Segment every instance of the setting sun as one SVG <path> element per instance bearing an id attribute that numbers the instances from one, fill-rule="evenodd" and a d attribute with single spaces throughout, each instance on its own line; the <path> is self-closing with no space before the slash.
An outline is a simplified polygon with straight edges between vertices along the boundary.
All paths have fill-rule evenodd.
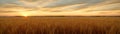
<path id="1" fill-rule="evenodd" d="M 24 17 L 28 17 L 28 14 L 23 14 Z"/>
<path id="2" fill-rule="evenodd" d="M 30 16 L 30 13 L 26 12 L 20 12 L 20 15 L 24 17 L 26 17 Z"/>

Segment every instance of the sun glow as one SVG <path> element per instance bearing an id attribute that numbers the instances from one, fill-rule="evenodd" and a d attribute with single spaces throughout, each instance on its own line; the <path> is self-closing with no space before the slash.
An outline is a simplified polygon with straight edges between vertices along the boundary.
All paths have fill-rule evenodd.
<path id="1" fill-rule="evenodd" d="M 26 12 L 20 12 L 20 15 L 24 17 L 26 17 L 30 16 L 30 13 Z"/>
<path id="2" fill-rule="evenodd" d="M 23 14 L 22 16 L 26 17 L 30 16 L 28 14 Z"/>

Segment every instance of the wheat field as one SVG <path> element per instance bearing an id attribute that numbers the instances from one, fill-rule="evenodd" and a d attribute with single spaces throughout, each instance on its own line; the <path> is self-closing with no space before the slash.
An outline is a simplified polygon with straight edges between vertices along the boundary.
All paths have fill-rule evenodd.
<path id="1" fill-rule="evenodd" d="M 0 34 L 120 34 L 120 17 L 0 17 Z"/>

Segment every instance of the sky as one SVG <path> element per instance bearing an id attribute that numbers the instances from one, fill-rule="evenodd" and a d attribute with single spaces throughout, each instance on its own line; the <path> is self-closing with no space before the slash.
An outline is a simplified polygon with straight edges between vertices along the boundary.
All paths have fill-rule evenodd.
<path id="1" fill-rule="evenodd" d="M 0 16 L 120 16 L 120 0 L 0 0 Z"/>

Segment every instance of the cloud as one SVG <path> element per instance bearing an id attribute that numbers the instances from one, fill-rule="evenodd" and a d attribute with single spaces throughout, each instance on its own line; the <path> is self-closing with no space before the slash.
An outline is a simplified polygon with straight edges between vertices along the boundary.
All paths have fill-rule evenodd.
<path id="1" fill-rule="evenodd" d="M 3 2 L 3 4 L 6 3 L 13 3 L 17 1 L 18 0 L 0 0 L 1 5 Z"/>
<path id="2" fill-rule="evenodd" d="M 78 4 L 83 4 L 90 5 L 95 4 L 106 1 L 107 0 L 57 0 L 59 1 L 54 1 L 44 6 L 47 7 L 56 7 L 65 6 Z"/>
<path id="3" fill-rule="evenodd" d="M 56 0 L 58 1 L 54 1 L 45 5 L 44 4 L 44 8 L 57 8 L 57 7 L 60 9 L 55 9 L 58 11 L 59 10 L 60 11 L 64 10 L 62 11 L 67 10 L 74 10 L 72 11 L 77 10 L 81 10 L 85 9 L 87 11 L 88 10 L 92 11 L 91 10 L 99 10 L 97 9 L 102 10 L 119 10 L 120 9 L 119 5 L 120 6 L 119 2 L 120 4 L 120 0 L 64 0 L 66 1 L 62 0 Z M 58 7 L 62 7 L 60 8 Z M 82 4 L 82 5 L 81 6 L 81 4 Z M 99 6 L 99 7 L 98 8 L 98 6 Z M 94 6 L 94 9 L 93 8 Z M 116 7 L 117 7 L 117 8 L 116 9 Z M 92 8 L 93 9 L 91 9 L 91 8 Z"/>
<path id="4" fill-rule="evenodd" d="M 101 7 L 97 7 L 93 10 L 101 11 L 99 10 L 120 10 L 120 3 L 113 3 L 115 4 L 111 4 L 100 6 Z"/>

